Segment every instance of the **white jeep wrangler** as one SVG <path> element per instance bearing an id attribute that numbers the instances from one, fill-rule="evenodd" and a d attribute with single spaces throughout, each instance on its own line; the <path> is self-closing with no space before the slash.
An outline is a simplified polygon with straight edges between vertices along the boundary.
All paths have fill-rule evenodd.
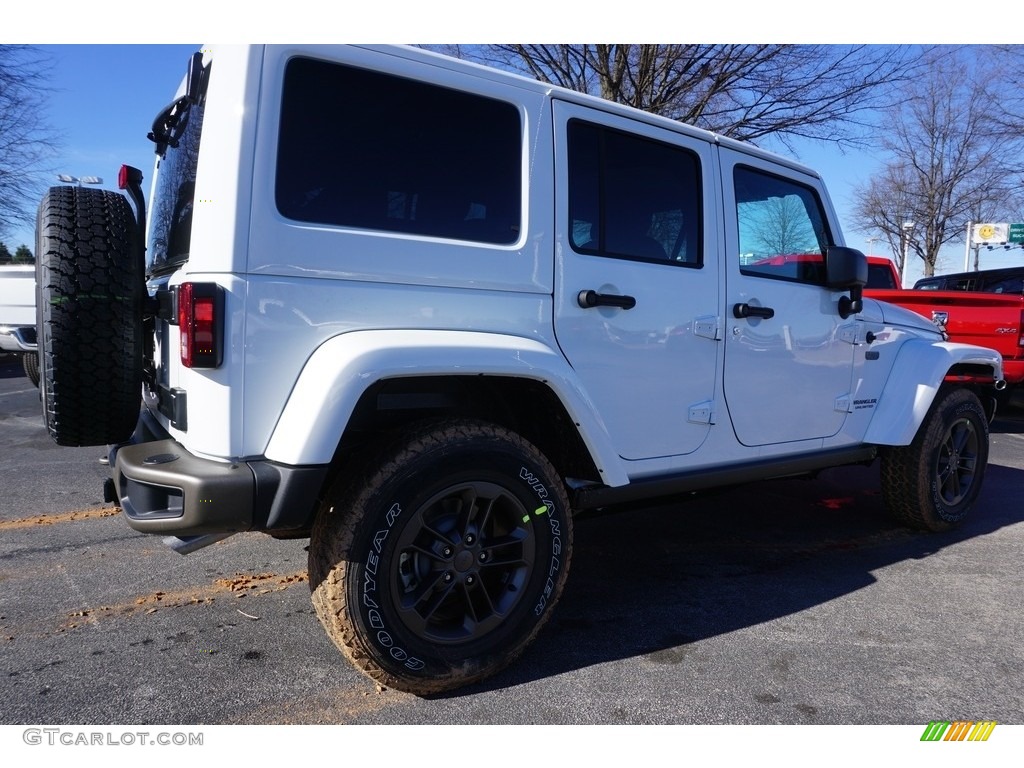
<path id="1" fill-rule="evenodd" d="M 1001 357 L 992 350 L 950 343 L 921 316 L 861 297 L 867 260 L 844 243 L 822 181 L 813 170 L 747 145 L 615 104 L 412 48 L 278 45 L 208 48 L 193 57 L 177 97 L 152 125 L 158 161 L 147 207 L 138 170 L 123 168 L 121 193 L 76 187 L 52 188 L 41 202 L 37 245 L 43 402 L 48 429 L 60 445 L 112 445 L 109 492 L 135 530 L 169 536 L 185 552 L 241 530 L 310 539 L 309 574 L 314 605 L 329 635 L 356 665 L 382 684 L 422 694 L 455 688 L 492 674 L 518 656 L 550 614 L 568 574 L 573 512 L 879 459 L 886 505 L 902 522 L 937 531 L 960 523 L 978 496 L 987 459 L 992 395 L 1002 382 Z"/>

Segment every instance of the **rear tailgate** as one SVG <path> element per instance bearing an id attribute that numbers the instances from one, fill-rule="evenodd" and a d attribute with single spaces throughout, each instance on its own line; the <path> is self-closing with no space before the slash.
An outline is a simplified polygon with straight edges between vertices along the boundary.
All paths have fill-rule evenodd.
<path id="1" fill-rule="evenodd" d="M 0 324 L 12 326 L 36 326 L 35 267 L 31 265 L 0 266 Z"/>

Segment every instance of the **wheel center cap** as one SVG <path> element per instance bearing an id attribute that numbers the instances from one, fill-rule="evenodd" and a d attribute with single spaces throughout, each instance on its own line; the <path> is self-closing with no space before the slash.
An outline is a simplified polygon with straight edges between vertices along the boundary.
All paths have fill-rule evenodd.
<path id="1" fill-rule="evenodd" d="M 454 564 L 455 568 L 458 572 L 463 573 L 470 569 L 474 565 L 475 559 L 472 552 L 464 550 L 457 555 L 454 560 Z"/>

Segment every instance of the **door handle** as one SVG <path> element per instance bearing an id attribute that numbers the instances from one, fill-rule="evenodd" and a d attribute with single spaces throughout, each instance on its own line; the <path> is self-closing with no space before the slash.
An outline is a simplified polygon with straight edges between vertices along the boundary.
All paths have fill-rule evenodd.
<path id="1" fill-rule="evenodd" d="M 624 310 L 632 309 L 636 304 L 636 300 L 633 296 L 610 294 L 602 294 L 591 289 L 580 291 L 577 297 L 577 301 L 580 307 L 585 308 L 592 308 L 602 306 L 608 306 L 620 308 Z"/>
<path id="2" fill-rule="evenodd" d="M 735 318 L 741 319 L 753 317 L 765 319 L 771 319 L 775 314 L 772 308 L 756 306 L 752 306 L 746 303 L 736 303 L 733 308 L 733 314 Z"/>

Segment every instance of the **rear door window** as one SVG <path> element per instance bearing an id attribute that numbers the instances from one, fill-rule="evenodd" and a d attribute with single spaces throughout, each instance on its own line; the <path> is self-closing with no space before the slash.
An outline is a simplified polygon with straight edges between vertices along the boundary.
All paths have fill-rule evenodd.
<path id="1" fill-rule="evenodd" d="M 701 183 L 697 156 L 688 150 L 636 135 L 574 119 L 568 126 L 569 170 L 569 198 L 572 248 L 579 253 L 694 267 L 701 265 Z"/>

